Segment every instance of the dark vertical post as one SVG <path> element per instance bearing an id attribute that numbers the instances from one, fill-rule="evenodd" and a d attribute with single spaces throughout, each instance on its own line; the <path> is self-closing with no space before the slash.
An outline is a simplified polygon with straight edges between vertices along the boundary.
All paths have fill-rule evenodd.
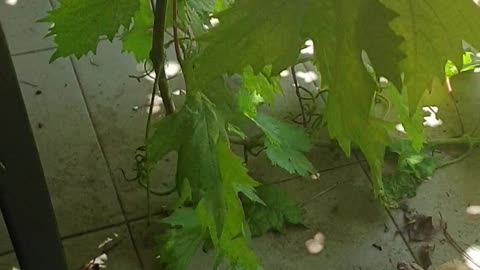
<path id="1" fill-rule="evenodd" d="M 18 82 L 3 30 L 0 24 L 0 115 L 1 119 L 0 126 L 0 205 L 20 266 L 22 270 L 67 270 L 62 244 L 59 235 L 55 218 L 43 171 Z"/>

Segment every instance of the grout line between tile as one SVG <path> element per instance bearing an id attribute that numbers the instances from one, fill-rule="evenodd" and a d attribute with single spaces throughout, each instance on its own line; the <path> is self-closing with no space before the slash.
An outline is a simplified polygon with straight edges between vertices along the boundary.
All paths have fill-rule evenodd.
<path id="1" fill-rule="evenodd" d="M 392 213 L 391 210 L 385 207 L 383 207 L 384 210 L 387 214 L 398 231 L 398 232 L 401 236 L 403 244 L 404 243 L 408 250 L 414 261 L 418 263 L 418 259 L 415 253 L 403 234 L 399 229 L 399 226 Z M 365 175 L 370 183 L 371 184 L 372 184 L 372 180 L 370 176 L 365 167 L 360 164 L 360 166 Z M 358 159 L 356 152 L 355 155 L 357 158 Z"/>
<path id="2" fill-rule="evenodd" d="M 46 47 L 48 48 L 37 49 L 29 51 L 20 52 L 16 53 L 12 53 L 11 55 L 12 57 L 24 55 L 38 53 L 38 52 L 42 52 L 52 50 L 57 48 L 55 47 Z"/>
<path id="3" fill-rule="evenodd" d="M 105 151 L 98 135 L 96 126 L 91 116 L 91 111 L 87 102 L 86 101 L 85 92 L 76 68 L 73 61 L 72 57 L 69 57 L 72 68 L 83 99 L 84 104 L 87 111 L 88 116 L 94 132 L 97 143 L 101 151 L 102 157 L 105 162 L 111 181 L 115 191 L 115 194 L 125 221 L 127 221 L 127 217 L 125 209 L 119 193 L 117 185 L 114 180 L 115 179 L 111 167 L 109 160 L 107 158 Z M 138 249 L 134 241 L 133 235 L 130 226 L 127 222 L 123 222 L 127 225 L 127 228 L 129 235 L 137 256 L 139 262 L 142 270 L 144 268 L 143 261 L 142 263 Z"/>

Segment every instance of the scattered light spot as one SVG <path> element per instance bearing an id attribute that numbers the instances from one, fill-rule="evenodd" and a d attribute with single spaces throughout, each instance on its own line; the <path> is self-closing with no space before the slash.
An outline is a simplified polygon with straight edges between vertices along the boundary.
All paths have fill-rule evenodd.
<path id="1" fill-rule="evenodd" d="M 178 89 L 180 90 L 176 90 L 172 92 L 172 94 L 178 96 L 182 94 L 186 94 L 186 90 L 182 89 Z"/>
<path id="2" fill-rule="evenodd" d="M 307 40 L 305 43 L 306 47 L 305 48 L 301 50 L 301 54 L 305 54 L 312 55 L 314 54 L 314 44 L 312 40 Z"/>
<path id="3" fill-rule="evenodd" d="M 138 63 L 136 66 L 136 71 L 139 72 L 144 72 L 144 63 Z"/>
<path id="4" fill-rule="evenodd" d="M 154 100 L 154 105 L 161 105 L 163 104 L 163 100 L 159 95 L 155 95 Z M 147 95 L 148 104 L 150 104 L 151 98 L 151 94 Z"/>
<path id="5" fill-rule="evenodd" d="M 167 78 L 170 78 L 176 75 L 180 72 L 181 68 L 179 64 L 177 63 L 178 62 L 168 61 L 165 66 L 165 71 Z"/>
<path id="6" fill-rule="evenodd" d="M 480 68 L 475 68 L 474 71 L 475 73 L 479 73 L 480 72 Z M 480 0 L 479 0 L 479 1 L 480 1 Z"/>
<path id="7" fill-rule="evenodd" d="M 466 210 L 467 214 L 472 215 L 480 215 L 480 205 L 472 205 L 468 207 L 467 208 Z"/>
<path id="8" fill-rule="evenodd" d="M 402 133 L 406 134 L 406 132 L 404 126 L 401 124 L 397 124 L 396 126 L 396 130 Z"/>
<path id="9" fill-rule="evenodd" d="M 478 6 L 480 6 L 480 0 L 473 0 L 474 3 Z"/>
<path id="10" fill-rule="evenodd" d="M 18 0 L 5 0 L 5 2 L 7 5 L 14 6 L 17 4 Z"/>
<path id="11" fill-rule="evenodd" d="M 389 82 L 389 80 L 388 79 L 384 77 L 380 77 L 379 80 L 379 84 L 381 88 L 386 88 L 388 86 Z"/>
<path id="12" fill-rule="evenodd" d="M 12 270 L 20 270 L 20 268 L 18 268 L 14 266 L 13 268 L 12 266 Z"/>
<path id="13" fill-rule="evenodd" d="M 209 26 L 205 24 L 203 24 L 203 28 L 206 30 L 210 29 L 209 28 Z"/>
<path id="14" fill-rule="evenodd" d="M 320 178 L 320 173 L 318 172 L 313 174 L 312 173 L 311 178 L 313 180 L 319 180 Z"/>
<path id="15" fill-rule="evenodd" d="M 443 122 L 442 120 L 437 118 L 437 116 L 439 109 L 437 106 L 426 106 L 428 107 L 423 107 L 423 111 L 430 114 L 429 116 L 424 117 L 424 126 L 433 127 L 437 127 L 443 124 Z"/>
<path id="16" fill-rule="evenodd" d="M 154 105 L 152 109 L 152 114 L 157 114 L 161 112 L 161 106 L 159 105 Z M 146 109 L 147 114 L 148 113 L 149 113 L 150 110 L 148 106 Z"/>
<path id="17" fill-rule="evenodd" d="M 466 251 L 467 256 L 468 255 L 468 259 L 466 255 L 465 259 L 465 263 L 470 269 L 475 270 L 480 270 L 480 266 L 479 268 L 480 262 L 480 247 L 478 246 L 471 246 L 473 247 L 469 247 Z"/>
<path id="18" fill-rule="evenodd" d="M 212 26 L 213 27 L 217 26 L 220 22 L 218 18 L 216 18 L 212 17 L 211 19 L 210 17 L 210 23 Z"/>
<path id="19" fill-rule="evenodd" d="M 319 232 L 316 235 L 315 233 L 314 239 L 322 243 L 323 245 L 325 241 L 325 235 L 323 233 Z"/>
<path id="20" fill-rule="evenodd" d="M 290 72 L 287 70 L 283 70 L 280 74 L 281 77 L 284 78 L 290 75 Z"/>
<path id="21" fill-rule="evenodd" d="M 297 77 L 301 78 L 302 79 L 307 83 L 310 83 L 314 81 L 318 80 L 318 75 L 313 71 L 309 71 L 305 72 L 301 71 L 297 71 L 299 72 L 296 72 Z"/>

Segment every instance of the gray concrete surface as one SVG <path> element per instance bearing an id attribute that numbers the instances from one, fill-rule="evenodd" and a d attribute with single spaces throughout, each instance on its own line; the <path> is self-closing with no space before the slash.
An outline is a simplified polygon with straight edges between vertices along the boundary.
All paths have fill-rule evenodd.
<path id="1" fill-rule="evenodd" d="M 96 55 L 91 54 L 79 60 L 66 58 L 47 64 L 54 45 L 50 39 L 42 39 L 49 26 L 33 23 L 52 8 L 48 0 L 19 0 L 13 7 L 0 0 L 0 21 L 5 28 L 40 153 L 70 267 L 76 269 L 95 255 L 99 244 L 115 232 L 123 238 L 122 242 L 110 255 L 108 267 L 115 270 L 160 269 L 154 265 L 157 247 L 153 239 L 157 227 L 146 228 L 145 192 L 137 184 L 125 181 L 120 172 L 121 167 L 129 173 L 134 166 L 133 156 L 136 148 L 141 145 L 146 115 L 144 108 L 134 112 L 133 107 L 145 104 L 152 82 L 144 79 L 140 83 L 127 76 L 140 73 L 133 57 L 120 52 L 120 42 L 101 41 Z M 393 222 L 402 223 L 401 213 L 393 212 L 393 220 L 373 198 L 367 174 L 362 168 L 361 158 L 346 159 L 341 152 L 318 146 L 309 155 L 320 175 L 320 179 L 296 178 L 281 184 L 299 203 L 336 184 L 334 189 L 306 205 L 306 228 L 292 228 L 284 235 L 270 233 L 254 241 L 254 247 L 266 270 L 354 269 L 382 270 L 395 269 L 398 261 L 413 261 L 406 244 L 398 235 Z M 421 212 L 432 215 L 440 211 L 448 223 L 452 234 L 465 248 L 479 241 L 480 219 L 465 214 L 465 208 L 470 204 L 480 204 L 480 185 L 477 178 L 479 155 L 474 155 L 467 160 L 439 171 L 434 178 L 419 189 L 419 195 L 409 203 Z M 287 173 L 271 165 L 264 155 L 250 159 L 249 169 L 252 176 L 266 182 L 276 181 L 290 177 Z M 0 269 L 11 269 L 17 263 L 4 225 L 0 222 Z M 279 115 L 296 108 L 292 78 L 288 76 L 281 81 L 287 93 L 277 99 L 273 113 Z M 175 157 L 171 156 L 162 163 L 156 176 L 155 189 L 166 189 L 171 186 L 175 173 Z M 318 231 L 323 232 L 327 238 L 325 251 L 316 256 L 308 255 L 303 243 Z M 437 262 L 447 261 L 458 256 L 449 246 L 439 240 L 433 259 Z M 199 252 L 192 263 L 192 269 L 208 269 L 205 265 L 212 260 L 212 255 Z M 153 199 L 154 212 L 158 211 L 173 198 L 166 197 Z M 179 77 L 169 81 L 172 90 L 183 89 L 183 80 Z M 301 80 L 302 86 L 312 89 L 318 88 L 318 83 Z M 313 68 L 301 65 L 296 71 L 307 72 Z M 381 250 L 374 248 L 373 244 L 381 246 Z"/>

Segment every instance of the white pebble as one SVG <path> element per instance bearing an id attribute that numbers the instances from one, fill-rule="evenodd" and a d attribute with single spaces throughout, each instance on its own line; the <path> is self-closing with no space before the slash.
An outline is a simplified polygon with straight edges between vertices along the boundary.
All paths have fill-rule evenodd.
<path id="1" fill-rule="evenodd" d="M 318 254 L 324 249 L 324 245 L 317 240 L 313 239 L 310 239 L 305 242 L 305 247 L 306 245 L 307 251 L 311 254 Z"/>
<path id="2" fill-rule="evenodd" d="M 471 205 L 473 206 L 469 206 L 466 210 L 467 214 L 472 215 L 480 215 L 480 205 Z"/>
<path id="3" fill-rule="evenodd" d="M 319 232 L 316 235 L 315 233 L 314 239 L 321 243 L 322 244 L 324 244 L 325 240 L 325 235 L 323 233 Z"/>

